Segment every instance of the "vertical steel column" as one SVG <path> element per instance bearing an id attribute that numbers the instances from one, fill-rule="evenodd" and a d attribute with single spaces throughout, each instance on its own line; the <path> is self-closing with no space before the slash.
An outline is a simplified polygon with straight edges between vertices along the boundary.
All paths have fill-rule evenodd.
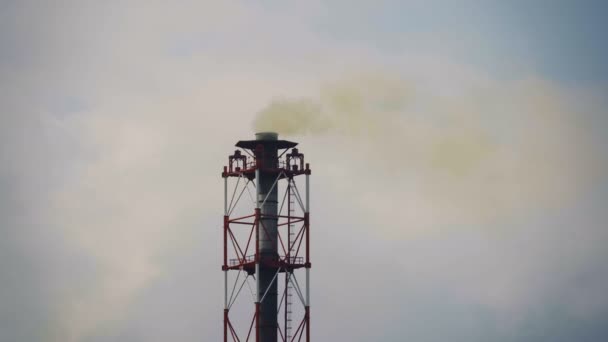
<path id="1" fill-rule="evenodd" d="M 228 293 L 227 274 L 228 273 L 227 266 L 227 233 L 229 221 L 228 213 L 227 194 L 227 177 L 224 177 L 224 258 L 223 256 L 224 262 L 224 309 L 228 309 L 228 296 L 227 291 Z"/>
<path id="2" fill-rule="evenodd" d="M 305 214 L 306 228 L 306 304 L 305 308 L 306 322 L 306 341 L 309 342 L 310 340 L 310 266 L 310 236 L 309 232 L 310 228 L 310 188 L 309 179 L 310 173 L 309 166 L 310 165 L 306 164 L 306 210 Z"/>
<path id="3" fill-rule="evenodd" d="M 256 202 L 255 217 L 256 227 L 255 236 L 256 242 L 255 265 L 256 289 L 255 311 L 256 337 L 256 342 L 260 342 L 260 298 L 261 300 L 260 294 L 261 290 L 260 285 L 260 248 L 259 244 L 260 224 L 261 217 L 260 212 L 260 204 L 258 200 L 260 188 L 260 171 L 259 169 L 261 164 L 259 160 L 256 159 L 256 169 L 255 173 L 256 189 Z"/>
<path id="4" fill-rule="evenodd" d="M 228 180 L 226 167 L 224 167 L 224 171 L 223 175 L 224 179 L 224 206 L 223 243 L 223 260 L 224 282 L 224 315 L 223 320 L 224 342 L 228 342 L 228 280 L 227 257 L 227 244 L 228 216 L 228 211 L 227 196 Z"/>

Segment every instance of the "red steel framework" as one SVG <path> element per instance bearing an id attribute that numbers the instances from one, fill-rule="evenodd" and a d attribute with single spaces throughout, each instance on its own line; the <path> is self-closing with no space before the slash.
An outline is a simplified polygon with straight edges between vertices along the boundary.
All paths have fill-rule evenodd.
<path id="1" fill-rule="evenodd" d="M 251 339 L 257 342 L 294 341 L 310 341 L 310 221 L 309 178 L 311 171 L 308 163 L 304 163 L 304 155 L 295 148 L 296 143 L 276 139 L 273 145 L 279 153 L 271 164 L 264 155 L 264 143 L 253 141 L 239 141 L 236 146 L 241 148 L 229 156 L 229 164 L 223 168 L 224 189 L 223 252 L 224 292 L 223 341 L 247 341 Z M 276 215 L 264 214 L 262 209 L 268 199 L 268 195 L 260 194 L 260 178 L 270 175 L 275 179 L 272 187 L 280 190 L 280 206 Z M 276 337 L 263 332 L 260 320 L 261 305 L 273 295 L 277 303 Z M 246 284 L 253 298 L 248 319 L 236 324 L 232 319 L 233 306 L 242 295 Z M 278 251 L 276 255 L 269 257 L 260 253 L 260 239 L 273 239 Z M 260 269 L 275 272 L 270 284 L 264 289 L 259 279 Z M 276 219 L 276 237 L 270 234 L 264 222 L 269 219 Z M 298 176 L 304 176 L 305 191 L 302 197 L 296 181 Z M 270 294 L 271 285 L 280 286 L 280 293 Z M 305 280 L 302 287 L 298 281 L 303 272 Z M 240 317 L 246 317 L 243 308 L 239 307 Z M 300 305 L 297 310 L 292 302 L 293 297 Z M 302 315 L 295 320 L 291 316 L 296 313 Z M 250 280 L 255 281 L 255 286 L 251 287 Z M 243 212 L 237 215 L 237 208 Z M 252 196 L 252 187 L 256 195 Z"/>

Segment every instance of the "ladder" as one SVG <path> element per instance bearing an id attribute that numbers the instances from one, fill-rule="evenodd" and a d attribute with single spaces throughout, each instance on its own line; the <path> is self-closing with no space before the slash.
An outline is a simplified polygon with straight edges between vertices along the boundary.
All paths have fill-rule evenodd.
<path id="1" fill-rule="evenodd" d="M 292 318 L 293 296 L 294 291 L 291 279 L 292 275 L 290 272 L 288 272 L 286 278 L 287 283 L 286 288 L 285 306 L 286 314 L 285 330 L 286 340 L 289 341 L 293 338 L 292 333 Z M 293 263 L 293 258 L 292 253 L 295 253 L 295 245 L 294 241 L 295 235 L 294 228 L 294 224 L 289 224 L 289 244 L 288 248 L 290 257 L 289 263 Z M 288 189 L 289 193 L 289 206 L 288 215 L 293 216 L 295 212 L 295 203 L 293 194 L 291 192 L 291 185 Z"/>

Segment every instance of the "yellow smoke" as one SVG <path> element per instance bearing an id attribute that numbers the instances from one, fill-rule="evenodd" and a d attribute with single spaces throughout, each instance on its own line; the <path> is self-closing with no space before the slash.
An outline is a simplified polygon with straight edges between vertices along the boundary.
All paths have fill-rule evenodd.
<path id="1" fill-rule="evenodd" d="M 428 90 L 410 80 L 393 75 L 372 74 L 355 76 L 321 85 L 318 98 L 273 101 L 267 108 L 259 112 L 254 124 L 255 131 L 272 130 L 284 135 L 312 135 L 339 136 L 345 149 L 337 147 L 345 172 L 341 172 L 334 183 L 345 182 L 353 183 L 362 177 L 377 193 L 359 189 L 348 195 L 362 207 L 380 217 L 394 213 L 397 205 L 410 205 L 410 223 L 422 229 L 451 225 L 486 224 L 515 215 L 560 205 L 575 198 L 590 182 L 593 161 L 580 152 L 589 149 L 576 112 L 567 102 L 567 96 L 560 88 L 548 82 L 534 79 L 500 83 L 489 83 L 447 95 Z M 376 169 L 375 175 L 370 177 L 359 167 L 363 152 L 366 161 Z"/>
<path id="2" fill-rule="evenodd" d="M 390 116 L 398 114 L 407 104 L 410 88 L 401 80 L 381 75 L 359 75 L 347 79 L 328 83 L 322 86 L 319 98 L 275 99 L 269 105 L 259 112 L 254 122 L 255 131 L 275 131 L 288 136 L 337 132 L 353 135 L 376 133 L 381 133 L 384 125 L 380 120 L 389 120 Z"/>
<path id="3" fill-rule="evenodd" d="M 255 124 L 259 131 L 271 130 L 275 131 L 277 127 L 280 127 L 280 133 L 287 135 L 294 135 L 306 133 L 320 133 L 329 129 L 329 122 L 323 117 L 318 104 L 309 99 L 288 100 L 284 99 L 278 99 L 271 103 L 262 111 L 263 115 L 258 116 Z"/>

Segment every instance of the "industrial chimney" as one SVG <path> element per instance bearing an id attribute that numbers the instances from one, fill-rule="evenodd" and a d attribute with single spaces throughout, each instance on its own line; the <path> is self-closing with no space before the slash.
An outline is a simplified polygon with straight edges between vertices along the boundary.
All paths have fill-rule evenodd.
<path id="1" fill-rule="evenodd" d="M 256 139 L 236 142 L 238 149 L 229 158 L 229 165 L 225 167 L 222 176 L 224 180 L 224 263 L 223 267 L 225 288 L 224 295 L 224 341 L 241 341 L 231 320 L 230 311 L 245 284 L 250 287 L 249 278 L 255 279 L 254 302 L 254 311 L 245 341 L 254 336 L 256 342 L 270 342 L 300 340 L 304 336 L 310 342 L 310 289 L 309 196 L 309 178 L 311 171 L 308 164 L 304 164 L 304 155 L 295 148 L 297 143 L 278 139 L 278 134 L 273 132 L 256 133 Z M 250 192 L 253 186 L 256 195 L 251 204 L 253 210 L 236 218 L 232 215 L 245 191 Z M 302 318 L 297 326 L 292 325 L 293 315 L 297 312 L 294 303 L 296 297 L 302 305 Z M 305 175 L 303 196 L 298 188 L 296 176 Z M 304 269 L 305 282 L 299 284 L 296 270 Z M 229 280 L 229 270 L 238 272 L 233 282 Z M 236 180 L 233 191 L 229 191 L 229 178 Z"/>

